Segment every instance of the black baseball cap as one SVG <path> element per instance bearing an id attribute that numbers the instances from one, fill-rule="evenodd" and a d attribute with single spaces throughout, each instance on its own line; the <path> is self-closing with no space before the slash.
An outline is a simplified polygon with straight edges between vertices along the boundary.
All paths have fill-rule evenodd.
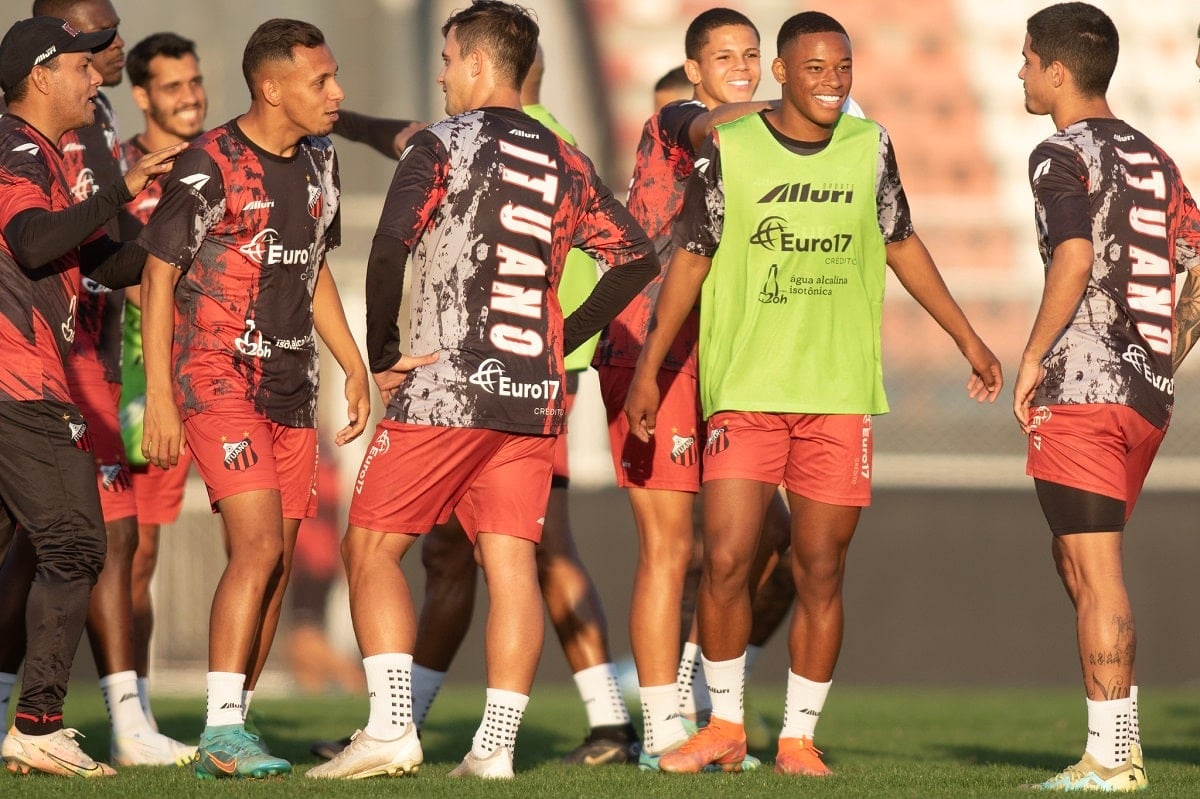
<path id="1" fill-rule="evenodd" d="M 47 16 L 39 16 L 18 21 L 13 24 L 0 42 L 0 90 L 8 93 L 31 73 L 32 69 L 62 53 L 99 52 L 108 47 L 116 35 L 116 29 L 105 30 L 88 33 L 80 33 L 63 19 Z"/>

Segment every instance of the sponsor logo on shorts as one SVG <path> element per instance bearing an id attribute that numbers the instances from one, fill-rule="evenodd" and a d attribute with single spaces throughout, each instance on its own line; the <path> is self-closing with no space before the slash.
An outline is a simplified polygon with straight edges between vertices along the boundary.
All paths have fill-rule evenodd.
<path id="1" fill-rule="evenodd" d="M 390 449 L 390 440 L 388 431 L 384 428 L 379 434 L 374 441 L 365 456 L 357 478 L 354 490 L 356 494 L 361 494 L 364 485 L 367 472 L 374 459 L 378 456 L 386 454 Z"/>
<path id="2" fill-rule="evenodd" d="M 729 438 L 726 425 L 710 430 L 705 449 L 706 454 L 711 457 L 723 452 L 729 448 Z"/>
<path id="3" fill-rule="evenodd" d="M 688 467 L 694 466 L 698 460 L 696 438 L 694 433 L 685 437 L 672 432 L 672 447 L 670 457 L 671 461 L 681 466 Z"/>
<path id="4" fill-rule="evenodd" d="M 129 488 L 131 484 L 131 479 L 129 473 L 120 463 L 112 464 L 101 464 L 97 466 L 101 477 L 101 485 L 103 490 L 115 493 L 119 493 Z"/>
<path id="5" fill-rule="evenodd" d="M 222 446 L 224 453 L 223 463 L 226 469 L 233 471 L 243 471 L 258 463 L 259 457 L 253 448 L 249 434 L 245 432 L 243 440 L 232 443 L 228 442 L 226 438 L 222 436 Z"/>
<path id="6" fill-rule="evenodd" d="M 1032 410 L 1029 418 L 1030 436 L 1035 449 L 1041 451 L 1042 438 L 1037 429 L 1043 424 L 1053 417 L 1050 409 L 1046 406 L 1040 406 Z"/>
<path id="7" fill-rule="evenodd" d="M 862 430 L 860 460 L 860 474 L 864 479 L 869 480 L 871 475 L 871 451 L 870 446 L 871 442 L 872 418 L 870 415 L 863 415 Z"/>

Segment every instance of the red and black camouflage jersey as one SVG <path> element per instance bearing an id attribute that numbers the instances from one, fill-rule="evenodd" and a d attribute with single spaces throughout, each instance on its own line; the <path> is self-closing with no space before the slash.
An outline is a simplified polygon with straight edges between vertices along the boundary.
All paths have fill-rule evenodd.
<path id="1" fill-rule="evenodd" d="M 76 316 L 80 279 L 78 249 L 72 248 L 54 261 L 30 273 L 20 267 L 14 259 L 9 243 L 0 236 L 0 365 L 0 401 L 51 400 L 71 403 L 63 366 L 76 334 Z M 34 128 L 12 114 L 0 118 L 0 231 L 20 212 L 31 209 L 58 211 L 73 206 L 65 165 L 58 149 Z"/>
<path id="2" fill-rule="evenodd" d="M 158 206 L 137 240 L 148 252 L 183 271 L 177 285 L 174 345 L 176 400 L 186 418 L 226 399 L 249 402 L 257 412 L 278 423 L 294 427 L 315 427 L 319 370 L 312 304 L 317 274 L 328 250 L 340 245 L 340 189 L 335 151 L 327 137 L 302 138 L 293 156 L 283 159 L 256 146 L 233 121 L 199 136 L 175 161 Z"/>
<path id="3" fill-rule="evenodd" d="M 567 253 L 574 245 L 591 255 L 605 270 L 644 260 L 650 247 L 643 231 L 597 176 L 588 157 L 524 113 L 507 108 L 486 108 L 448 118 L 414 135 L 399 164 L 384 206 L 377 235 L 399 239 L 411 252 L 411 297 L 408 353 L 440 353 L 439 361 L 412 371 L 386 410 L 395 421 L 436 426 L 484 428 L 527 434 L 557 434 L 563 429 L 566 394 L 563 364 L 563 318 L 556 291 Z M 395 319 L 397 308 L 379 310 Z"/>
<path id="4" fill-rule="evenodd" d="M 1074 318 L 1043 360 L 1045 376 L 1034 396 L 1033 405 L 1072 404 L 1119 404 L 1129 406 L 1158 428 L 1166 428 L 1173 408 L 1172 328 L 1176 273 L 1200 265 L 1200 215 L 1172 160 L 1146 136 L 1119 119 L 1087 119 L 1066 127 L 1041 143 L 1030 156 L 1029 167 L 1041 256 L 1048 270 L 1056 246 L 1071 238 L 1090 240 L 1095 256 L 1090 276 Z"/>
<path id="5" fill-rule="evenodd" d="M 607 326 L 601 337 L 593 363 L 597 365 L 635 366 L 647 336 L 655 304 L 674 249 L 671 233 L 672 225 L 682 206 L 685 186 L 694 166 L 696 156 L 688 133 L 691 123 L 708 110 L 699 100 L 670 102 L 645 123 L 638 147 L 628 201 L 628 208 L 632 216 L 645 230 L 653 243 L 662 267 L 660 274 Z M 689 315 L 664 359 L 662 369 L 696 375 L 697 369 L 698 313 Z"/>
<path id="6" fill-rule="evenodd" d="M 76 338 L 66 365 L 69 379 L 73 384 L 78 380 L 103 380 L 113 383 L 121 382 L 121 363 L 123 335 L 124 290 L 113 291 L 86 277 L 82 277 L 77 314 Z M 98 94 L 95 106 L 95 118 L 93 124 L 66 133 L 59 142 L 73 199 L 77 203 L 87 199 L 102 188 L 122 179 L 127 168 L 123 160 L 111 106 L 104 94 Z M 106 228 L 113 240 L 120 240 L 115 218 Z"/>
<path id="7" fill-rule="evenodd" d="M 164 180 L 153 180 L 125 208 L 131 216 L 143 225 L 147 223 L 152 213 L 157 206 L 162 196 Z M 131 166 L 137 163 L 148 151 L 144 149 L 139 136 L 135 136 L 120 144 L 121 155 L 126 165 Z"/>

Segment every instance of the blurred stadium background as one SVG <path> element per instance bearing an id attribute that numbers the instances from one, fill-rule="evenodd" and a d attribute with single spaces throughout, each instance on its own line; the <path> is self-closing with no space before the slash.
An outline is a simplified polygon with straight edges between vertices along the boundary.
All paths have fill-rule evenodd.
<path id="1" fill-rule="evenodd" d="M 1045 530 L 1023 470 L 1024 441 L 1011 417 L 1009 389 L 995 406 L 979 407 L 965 399 L 966 367 L 945 334 L 893 283 L 885 310 L 885 373 L 893 411 L 877 423 L 876 506 L 864 515 L 849 572 L 847 640 L 838 679 L 885 683 L 1064 682 L 1076 679 L 1072 617 L 1050 564 Z M 1018 78 L 1025 19 L 1046 2 L 971 0 L 797 2 L 728 0 L 755 20 L 763 37 L 764 75 L 758 98 L 779 96 L 766 67 L 775 54 L 775 34 L 784 18 L 807 7 L 826 10 L 850 30 L 855 56 L 854 98 L 892 133 L 917 227 L 959 301 L 1012 376 L 1041 292 L 1042 270 L 1034 239 L 1026 166 L 1029 151 L 1052 130 L 1050 121 L 1025 114 Z M 209 94 L 211 126 L 243 112 L 248 100 L 240 69 L 242 46 L 253 27 L 271 15 L 305 18 L 323 28 L 338 60 L 348 108 L 376 115 L 435 120 L 444 115 L 438 85 L 441 21 L 467 0 L 260 0 L 256 2 L 115 0 L 127 46 L 155 31 L 172 30 L 197 41 Z M 572 132 L 619 195 L 628 183 L 637 136 L 651 109 L 651 85 L 683 58 L 683 32 L 692 16 L 717 3 L 676 0 L 526 0 L 539 13 L 548 65 L 542 100 Z M 1200 436 L 1200 366 L 1194 357 L 1177 378 L 1181 405 L 1130 532 L 1129 574 L 1141 631 L 1140 680 L 1190 681 L 1200 664 L 1193 612 L 1200 547 L 1195 540 Z M 1194 190 L 1200 191 L 1200 89 L 1194 60 L 1200 11 L 1194 0 L 1097 0 L 1121 30 L 1122 52 L 1110 98 L 1115 112 L 1146 132 L 1173 155 Z M 615 655 L 629 653 L 625 624 L 636 542 L 625 500 L 615 489 L 593 372 L 587 380 L 571 426 L 575 531 L 607 605 Z M 159 613 L 154 659 L 162 682 L 201 692 L 208 602 L 221 562 L 218 523 L 207 511 L 203 486 L 192 477 L 184 519 L 165 535 L 157 592 Z M 393 165 L 370 150 L 339 142 L 343 189 L 343 246 L 330 256 L 349 314 L 361 337 L 363 269 Z M 326 430 L 342 425 L 340 373 L 327 369 L 322 402 Z M 341 497 L 346 499 L 366 441 L 322 456 L 337 459 Z M 123 138 L 138 131 L 141 120 L 125 85 L 106 90 L 117 107 Z M 482 644 L 473 633 L 451 678 L 479 680 L 482 674 Z M 343 594 L 334 593 L 330 609 L 331 631 L 343 647 L 353 650 Z M 781 682 L 786 661 L 782 638 L 773 642 L 759 671 L 763 679 Z M 569 673 L 549 630 L 542 677 L 565 680 Z M 264 689 L 287 684 L 279 644 L 273 660 L 279 679 L 264 680 Z M 408 563 L 416 591 L 422 586 L 417 556 Z"/>

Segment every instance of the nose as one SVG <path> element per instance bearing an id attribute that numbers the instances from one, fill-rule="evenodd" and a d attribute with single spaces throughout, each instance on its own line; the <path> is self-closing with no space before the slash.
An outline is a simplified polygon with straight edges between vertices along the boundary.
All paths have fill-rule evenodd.
<path id="1" fill-rule="evenodd" d="M 88 67 L 90 82 L 93 87 L 97 87 L 102 86 L 103 78 L 95 66 L 89 63 Z"/>
<path id="2" fill-rule="evenodd" d="M 332 78 L 330 82 L 330 94 L 331 98 L 340 103 L 345 99 L 345 93 L 336 78 Z"/>

